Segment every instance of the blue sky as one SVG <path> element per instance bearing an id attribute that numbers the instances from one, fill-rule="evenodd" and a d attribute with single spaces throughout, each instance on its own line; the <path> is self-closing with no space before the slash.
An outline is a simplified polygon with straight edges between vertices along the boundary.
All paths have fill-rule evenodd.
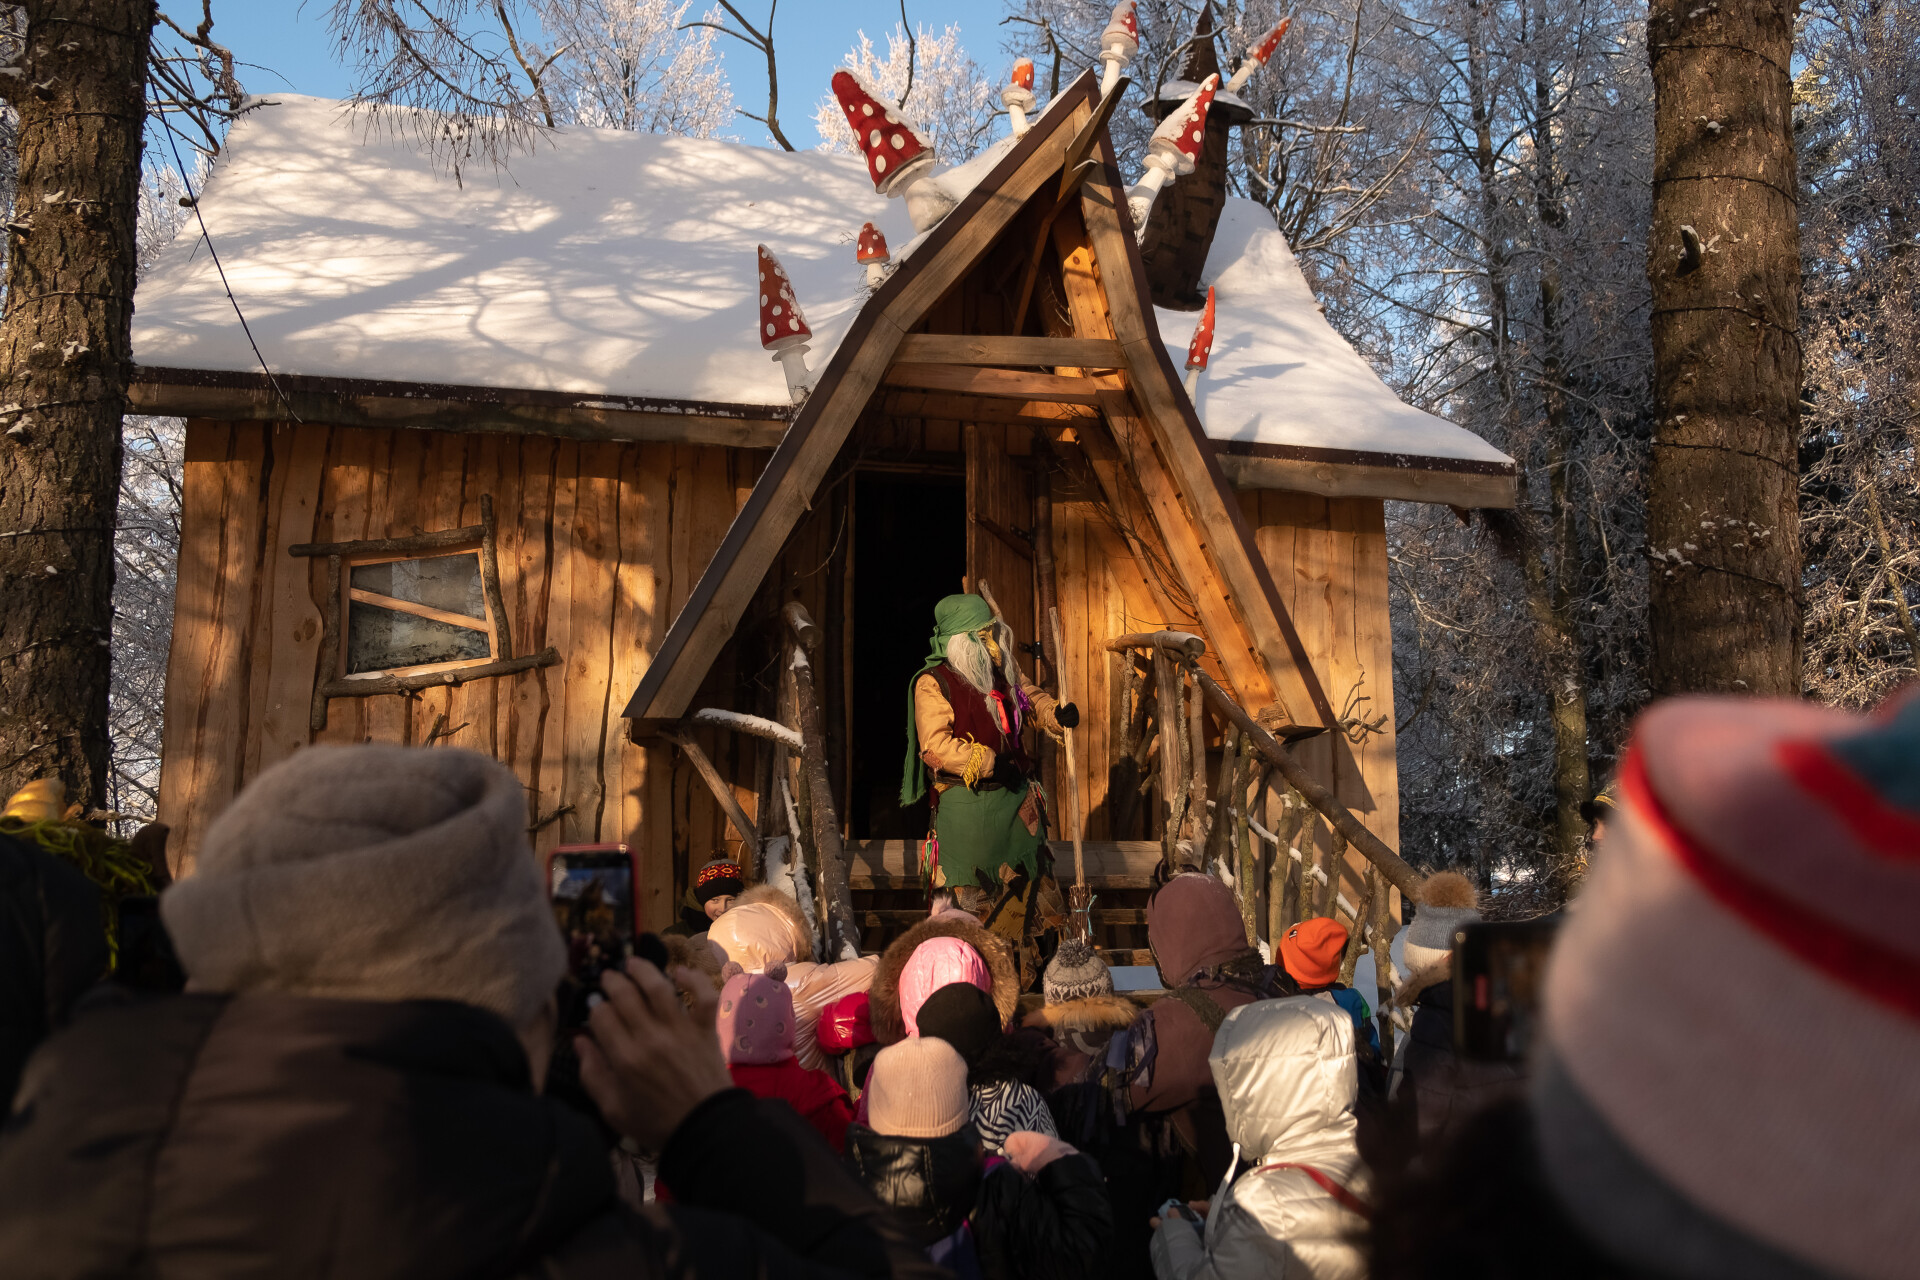
<path id="1" fill-rule="evenodd" d="M 351 70 L 337 61 L 326 21 L 329 0 L 214 0 L 215 34 L 244 64 L 241 81 L 252 92 L 290 91 L 333 97 L 345 96 L 351 89 Z M 780 121 L 794 145 L 807 148 L 819 142 L 811 120 L 813 105 L 863 28 L 884 49 L 884 34 L 899 24 L 899 0 L 787 0 L 778 6 L 775 29 L 783 107 Z M 906 12 L 915 25 L 939 28 L 958 22 L 966 50 L 991 73 L 1005 58 L 999 49 L 1006 30 L 997 25 L 1009 6 L 1001 0 L 908 0 Z M 765 76 L 762 56 L 738 41 L 722 36 L 717 43 L 727 64 L 737 103 L 757 113 L 765 106 Z M 162 7 L 185 27 L 199 18 L 199 0 L 162 0 Z M 737 136 L 751 144 L 763 141 L 763 129 L 743 119 Z M 756 21 L 765 11 L 765 0 L 748 0 L 738 6 Z M 694 0 L 689 15 L 701 9 L 702 0 Z"/>

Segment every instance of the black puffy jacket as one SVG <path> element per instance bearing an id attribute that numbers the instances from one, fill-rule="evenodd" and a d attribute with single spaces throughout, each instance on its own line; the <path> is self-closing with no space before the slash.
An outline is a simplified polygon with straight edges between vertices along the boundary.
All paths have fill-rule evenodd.
<path id="1" fill-rule="evenodd" d="M 882 1135 L 856 1123 L 847 1132 L 846 1159 L 857 1175 L 909 1225 L 925 1247 L 951 1235 L 963 1222 L 970 1222 L 976 1251 L 985 1280 L 1092 1280 L 1103 1241 L 1112 1231 L 1112 1215 L 1097 1163 L 1080 1152 L 1051 1161 L 1031 1179 L 1005 1161 L 986 1168 L 978 1136 L 969 1124 L 947 1137 L 923 1140 Z"/>
<path id="2" fill-rule="evenodd" d="M 456 1280 L 748 1277 L 932 1277 L 940 1274 L 792 1109 L 731 1089 L 700 1104 L 667 1143 L 660 1169 L 680 1198 L 673 1208 L 632 1212 L 617 1201 L 606 1145 L 580 1115 L 531 1091 L 525 1053 L 500 1017 L 460 1003 L 343 1001 L 260 994 L 171 996 L 85 1012 L 33 1057 L 0 1140 L 0 1275 L 12 1280 L 141 1279 Z"/>

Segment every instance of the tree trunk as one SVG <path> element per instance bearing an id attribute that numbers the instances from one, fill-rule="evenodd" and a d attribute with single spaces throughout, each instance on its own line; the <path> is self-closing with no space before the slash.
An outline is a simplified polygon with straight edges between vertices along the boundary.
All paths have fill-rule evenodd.
<path id="1" fill-rule="evenodd" d="M 798 723 L 803 742 L 799 765 L 811 803 L 811 835 L 819 860 L 820 903 L 827 925 L 826 961 L 832 962 L 859 956 L 861 938 L 851 897 L 845 852 L 828 775 L 822 712 L 814 686 L 810 662 L 802 645 L 803 628 L 796 626 L 789 656 L 798 708 Z M 790 621 L 796 613 L 805 618 L 798 605 L 790 601 L 786 609 Z"/>
<path id="2" fill-rule="evenodd" d="M 1657 694 L 1716 691 L 1795 695 L 1802 689 L 1802 605 L 1797 497 L 1797 436 L 1802 357 L 1796 334 L 1800 291 L 1795 158 L 1790 119 L 1793 6 L 1790 0 L 1724 0 L 1716 5 L 1654 0 L 1647 36 L 1656 97 L 1653 206 L 1649 246 L 1656 415 L 1647 512 L 1650 569 L 1650 683 Z"/>
<path id="3" fill-rule="evenodd" d="M 4 316 L 0 318 L 0 452 L 0 577 L 7 603 L 0 625 L 0 795 L 36 777 L 58 776 L 74 799 L 94 808 L 105 804 L 109 751 L 107 731 L 114 526 L 120 475 L 120 431 L 131 359 L 130 326 L 136 265 L 135 217 L 140 174 L 146 63 L 155 10 L 152 0 L 40 0 L 26 5 L 28 25 L 22 73 L 0 82 L 19 114 L 19 172 Z"/>

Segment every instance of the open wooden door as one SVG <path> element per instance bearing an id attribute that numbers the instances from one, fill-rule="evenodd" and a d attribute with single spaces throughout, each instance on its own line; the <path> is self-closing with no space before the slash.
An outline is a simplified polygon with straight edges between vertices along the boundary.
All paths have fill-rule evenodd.
<path id="1" fill-rule="evenodd" d="M 966 477 L 967 577 L 975 592 L 985 580 L 1022 649 L 1017 660 L 1030 677 L 1036 674 L 1034 656 L 1025 648 L 1039 639 L 1036 616 L 1033 531 L 1034 525 L 1034 478 L 1030 463 L 1029 427 L 971 423 L 965 427 Z M 1009 446 L 1020 448 L 1017 457 Z"/>

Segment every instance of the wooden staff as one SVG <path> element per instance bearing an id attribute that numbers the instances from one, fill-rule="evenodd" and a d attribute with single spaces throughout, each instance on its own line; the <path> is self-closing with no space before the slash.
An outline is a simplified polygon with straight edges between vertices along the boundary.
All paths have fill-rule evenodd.
<path id="1" fill-rule="evenodd" d="M 1071 831 L 1074 853 L 1075 895 L 1085 894 L 1081 805 L 1073 731 L 1062 726 L 1072 821 Z M 1049 623 L 1055 653 L 1064 654 L 1058 608 L 1049 608 Z M 1057 666 L 1057 701 L 1062 704 L 1070 702 L 1064 676 L 1064 666 Z"/>

